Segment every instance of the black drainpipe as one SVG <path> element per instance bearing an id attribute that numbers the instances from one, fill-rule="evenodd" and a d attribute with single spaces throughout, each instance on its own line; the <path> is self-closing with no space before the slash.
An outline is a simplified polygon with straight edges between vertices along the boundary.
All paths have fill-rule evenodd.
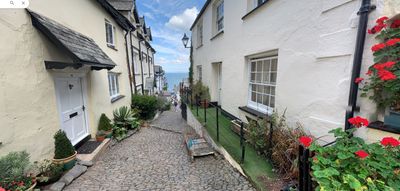
<path id="1" fill-rule="evenodd" d="M 126 49 L 127 63 L 128 71 L 129 81 L 131 96 L 133 95 L 132 79 L 131 70 L 129 58 L 129 51 L 128 51 L 129 49 L 128 48 L 129 44 L 127 38 L 128 34 L 130 34 L 132 30 L 133 29 L 128 29 L 130 30 L 126 32 L 125 37 Z"/>
<path id="2" fill-rule="evenodd" d="M 357 35 L 356 44 L 353 63 L 352 76 L 350 83 L 350 91 L 349 95 L 348 106 L 346 110 L 345 129 L 346 130 L 351 128 L 351 126 L 347 119 L 354 117 L 354 113 L 356 112 L 357 108 L 358 88 L 359 90 L 358 84 L 355 83 L 356 78 L 360 76 L 364 47 L 367 29 L 368 20 L 368 16 L 370 12 L 376 8 L 376 6 L 371 4 L 371 0 L 362 0 L 362 3 L 358 15 L 360 15 L 358 31 Z"/>
<path id="3" fill-rule="evenodd" d="M 133 48 L 132 35 L 132 29 L 130 32 L 130 41 L 131 55 L 132 63 L 131 61 L 132 65 L 132 72 L 133 80 L 132 78 L 134 89 L 134 94 L 137 94 L 136 80 L 136 76 L 135 73 L 136 75 L 135 69 L 136 71 L 135 67 L 134 52 Z"/>
<path id="4" fill-rule="evenodd" d="M 138 57 L 142 59 L 140 59 L 141 67 L 141 72 L 142 86 L 141 84 L 142 88 L 141 88 L 142 90 L 142 95 L 144 95 L 144 82 L 145 84 L 144 80 L 143 65 L 143 55 L 141 47 L 141 42 L 144 40 L 139 40 L 139 45 L 140 57 Z"/>

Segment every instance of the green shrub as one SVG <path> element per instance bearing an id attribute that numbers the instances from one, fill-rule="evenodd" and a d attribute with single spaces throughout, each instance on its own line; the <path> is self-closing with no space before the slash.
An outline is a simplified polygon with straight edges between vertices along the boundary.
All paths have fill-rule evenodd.
<path id="1" fill-rule="evenodd" d="M 193 99 L 192 102 L 195 103 L 196 99 L 196 95 L 198 95 L 200 100 L 199 101 L 206 99 L 206 100 L 210 100 L 211 97 L 210 96 L 209 88 L 203 85 L 204 84 L 200 81 L 198 81 L 194 84 L 192 92 L 193 95 L 192 98 Z"/>
<path id="2" fill-rule="evenodd" d="M 121 141 L 127 137 L 128 130 L 126 128 L 122 127 L 121 127 L 114 125 L 113 128 L 113 134 L 114 138 L 118 141 Z"/>
<path id="3" fill-rule="evenodd" d="M 40 183 L 44 184 L 48 184 L 56 181 L 60 178 L 63 173 L 63 165 L 53 163 L 53 162 L 47 159 L 41 162 L 35 162 L 35 170 L 36 170 L 38 175 L 36 178 L 36 180 Z"/>
<path id="4" fill-rule="evenodd" d="M 132 98 L 132 108 L 136 109 L 138 112 L 140 119 L 146 120 L 151 119 L 154 117 L 158 108 L 158 101 L 156 97 L 155 96 L 139 95 L 134 95 Z"/>
<path id="5" fill-rule="evenodd" d="M 158 107 L 157 105 L 158 110 L 162 111 L 162 112 L 170 110 L 171 106 L 171 103 L 164 97 L 158 97 Z"/>
<path id="6" fill-rule="evenodd" d="M 28 152 L 22 151 L 24 152 L 12 152 L 5 156 L 0 158 L 0 187 L 6 190 L 25 190 L 33 185 L 33 178 L 26 175 L 30 167 L 29 156 Z"/>
<path id="7" fill-rule="evenodd" d="M 55 136 L 54 134 L 55 146 L 55 154 L 54 159 L 61 159 L 69 157 L 75 154 L 75 149 L 66 135 L 64 131 L 60 130 L 56 132 Z"/>
<path id="8" fill-rule="evenodd" d="M 137 127 L 138 120 L 139 119 L 135 118 L 136 112 L 135 112 L 128 107 L 127 106 L 123 106 L 118 109 L 114 110 L 113 114 L 114 118 L 114 124 L 119 127 L 123 127 L 127 129 L 133 129 Z"/>
<path id="9" fill-rule="evenodd" d="M 103 113 L 100 118 L 98 128 L 99 131 L 108 131 L 112 130 L 111 120 Z"/>

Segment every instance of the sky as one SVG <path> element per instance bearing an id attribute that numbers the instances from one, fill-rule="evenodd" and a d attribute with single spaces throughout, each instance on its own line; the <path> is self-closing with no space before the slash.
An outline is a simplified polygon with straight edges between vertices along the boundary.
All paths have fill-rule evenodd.
<path id="1" fill-rule="evenodd" d="M 205 0 L 136 0 L 138 11 L 140 16 L 145 16 L 146 26 L 151 27 L 153 40 L 152 45 L 156 51 L 155 58 L 155 65 L 161 65 L 167 73 L 184 72 L 188 72 L 189 65 L 189 59 L 190 49 L 184 48 L 181 40 L 185 32 L 190 38 L 190 28 L 192 24 L 205 2 Z"/>

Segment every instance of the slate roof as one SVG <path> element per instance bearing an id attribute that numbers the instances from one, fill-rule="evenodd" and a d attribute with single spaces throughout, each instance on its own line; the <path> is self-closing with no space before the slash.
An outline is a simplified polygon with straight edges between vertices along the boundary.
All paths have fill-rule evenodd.
<path id="1" fill-rule="evenodd" d="M 94 40 L 63 25 L 53 20 L 41 15 L 34 12 L 27 10 L 31 16 L 32 20 L 32 24 L 46 36 L 59 48 L 69 53 L 74 63 L 83 65 L 83 64 L 92 66 L 95 69 L 110 69 L 114 68 L 116 64 L 107 56 L 95 42 Z"/>
<path id="2" fill-rule="evenodd" d="M 203 6 L 201 10 L 197 16 L 190 29 L 191 30 L 193 29 L 195 25 L 203 14 L 207 8 L 210 4 L 212 0 L 207 0 Z"/>
<path id="3" fill-rule="evenodd" d="M 121 11 L 131 11 L 134 5 L 134 4 L 133 0 L 107 0 L 107 2 L 111 4 L 116 10 Z"/>
<path id="4" fill-rule="evenodd" d="M 135 28 L 129 20 L 114 7 L 115 6 L 111 4 L 106 0 L 97 0 L 98 3 L 113 17 L 120 27 L 121 26 L 124 30 L 128 31 L 131 29 L 135 29 Z"/>

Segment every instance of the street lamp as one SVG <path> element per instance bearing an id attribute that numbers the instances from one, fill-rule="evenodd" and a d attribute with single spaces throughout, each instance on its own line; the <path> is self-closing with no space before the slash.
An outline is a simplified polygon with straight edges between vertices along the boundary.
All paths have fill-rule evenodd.
<path id="1" fill-rule="evenodd" d="M 183 44 L 185 48 L 191 48 L 191 46 L 189 47 L 187 46 L 189 39 L 186 34 L 185 32 L 184 35 L 182 39 Z"/>

